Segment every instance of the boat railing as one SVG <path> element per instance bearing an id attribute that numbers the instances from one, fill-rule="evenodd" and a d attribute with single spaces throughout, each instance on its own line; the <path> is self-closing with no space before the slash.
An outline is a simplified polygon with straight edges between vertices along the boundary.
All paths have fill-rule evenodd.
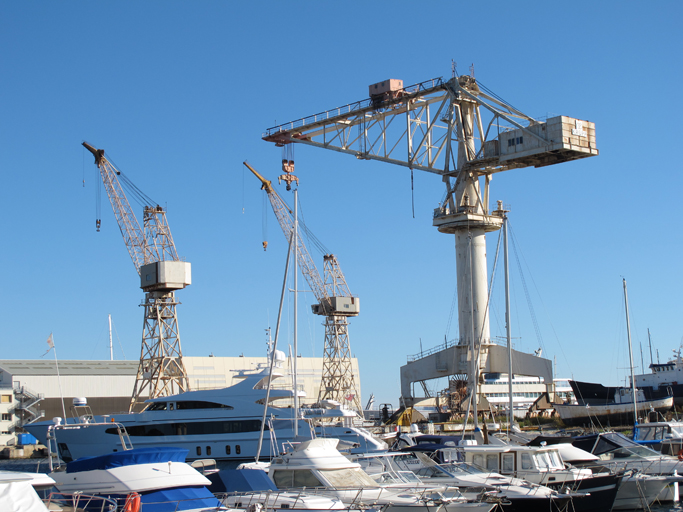
<path id="1" fill-rule="evenodd" d="M 199 459 L 192 461 L 190 465 L 204 475 L 210 474 L 218 472 L 217 464 L 215 459 Z"/>
<path id="2" fill-rule="evenodd" d="M 300 501 L 304 505 L 306 497 L 324 497 L 332 499 L 338 499 L 329 492 L 325 492 L 326 488 L 318 487 L 316 488 L 299 488 L 257 491 L 240 491 L 217 493 L 213 493 L 223 506 L 233 508 L 238 508 L 248 510 L 256 510 L 261 506 L 266 510 L 272 509 L 297 508 L 297 505 Z M 371 506 L 355 500 L 342 509 L 347 511 L 368 509 Z M 301 506 L 298 508 L 305 508 Z"/>
<path id="3" fill-rule="evenodd" d="M 347 116 L 351 114 L 360 114 L 369 109 L 375 109 L 379 107 L 391 107 L 383 103 L 378 105 L 376 100 L 372 98 L 365 98 L 365 99 L 344 105 L 340 107 L 322 112 L 269 128 L 262 134 L 263 138 L 275 135 L 279 133 L 293 130 L 299 128 L 303 129 L 311 125 L 322 122 L 326 122 L 333 119 Z M 403 97 L 416 94 L 421 93 L 441 87 L 443 84 L 443 77 L 438 77 L 406 87 L 396 92 L 398 97 Z"/>
<path id="4" fill-rule="evenodd" d="M 95 496 L 79 493 L 66 493 L 52 492 L 48 496 L 42 500 L 48 510 L 60 510 L 64 512 L 87 510 L 90 512 L 111 512 L 117 510 L 117 504 L 115 500 L 100 496 Z"/>

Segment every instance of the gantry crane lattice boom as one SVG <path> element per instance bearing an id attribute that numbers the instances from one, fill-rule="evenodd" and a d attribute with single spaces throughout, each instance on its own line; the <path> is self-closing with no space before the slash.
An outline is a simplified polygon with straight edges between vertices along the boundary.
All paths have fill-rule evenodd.
<path id="1" fill-rule="evenodd" d="M 301 236 L 295 241 L 300 269 L 318 302 L 312 306 L 313 313 L 326 317 L 325 324 L 325 336 L 323 364 L 323 374 L 318 401 L 333 400 L 341 403 L 350 402 L 362 414 L 361 398 L 356 385 L 351 364 L 350 346 L 348 336 L 348 317 L 357 316 L 359 311 L 359 299 L 351 294 L 343 273 L 335 256 L 331 254 L 324 255 L 324 281 L 321 277 Z M 271 182 L 263 177 L 248 162 L 243 163 L 262 182 L 262 189 L 266 191 L 276 217 L 286 238 L 294 231 L 294 219 L 291 210 L 272 186 Z"/>
<path id="2" fill-rule="evenodd" d="M 104 151 L 84 142 L 83 146 L 93 154 L 127 249 L 141 280 L 141 287 L 145 292 L 143 334 L 140 361 L 129 408 L 130 412 L 143 405 L 145 399 L 170 395 L 189 390 L 190 386 L 182 359 L 176 309 L 178 303 L 173 292 L 191 284 L 190 263 L 181 261 L 178 256 L 164 209 L 160 206 L 144 205 L 142 230 L 118 179 L 121 174 L 104 155 Z M 98 231 L 100 223 L 98 218 Z"/>
<path id="3" fill-rule="evenodd" d="M 486 365 L 490 343 L 485 233 L 500 229 L 505 213 L 501 202 L 493 212 L 489 206 L 489 187 L 493 173 L 529 166 L 541 167 L 599 154 L 595 141 L 595 125 L 587 121 L 564 116 L 556 116 L 543 121 L 533 119 L 488 90 L 473 77 L 464 75 L 445 80 L 437 78 L 404 88 L 401 80 L 388 80 L 370 85 L 368 99 L 270 128 L 263 135 L 263 139 L 279 146 L 296 143 L 342 152 L 363 160 L 377 160 L 441 176 L 446 188 L 444 198 L 434 212 L 433 225 L 441 232 L 455 235 L 460 345 L 468 349 L 468 368 L 458 366 L 458 373 L 468 373 L 468 395 L 476 412 L 475 388 L 480 372 Z M 411 374 L 401 376 L 401 397 L 408 403 L 412 401 Z"/>

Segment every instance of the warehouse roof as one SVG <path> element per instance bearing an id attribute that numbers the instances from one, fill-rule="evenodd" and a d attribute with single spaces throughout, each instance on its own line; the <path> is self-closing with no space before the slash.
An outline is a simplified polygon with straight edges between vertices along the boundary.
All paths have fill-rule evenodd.
<path id="1" fill-rule="evenodd" d="M 139 365 L 139 361 L 83 360 L 63 360 L 58 362 L 59 374 L 63 376 L 70 375 L 136 375 Z M 57 375 L 57 370 L 55 360 L 0 360 L 0 370 L 7 372 L 13 376 L 32 375 Z"/>

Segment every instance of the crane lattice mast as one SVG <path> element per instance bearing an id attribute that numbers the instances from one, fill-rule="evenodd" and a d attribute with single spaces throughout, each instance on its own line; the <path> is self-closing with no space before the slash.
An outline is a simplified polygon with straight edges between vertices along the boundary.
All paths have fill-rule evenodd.
<path id="1" fill-rule="evenodd" d="M 145 291 L 143 332 L 140 360 L 134 388 L 129 406 L 130 411 L 139 409 L 147 399 L 179 393 L 190 390 L 188 377 L 183 363 L 176 308 L 178 304 L 174 291 L 191 284 L 190 264 L 179 259 L 167 220 L 165 210 L 160 206 L 145 206 L 143 212 L 143 225 L 141 229 L 118 179 L 120 173 L 104 155 L 104 151 L 84 142 L 84 146 L 93 154 L 129 254 L 141 279 L 141 288 Z"/>
<path id="2" fill-rule="evenodd" d="M 441 232 L 455 235 L 460 344 L 469 347 L 468 394 L 476 409 L 475 391 L 480 371 L 485 368 L 490 341 L 485 233 L 501 229 L 502 216 L 498 210 L 489 209 L 489 184 L 494 173 L 529 166 L 540 167 L 596 155 L 595 125 L 587 121 L 559 115 L 541 122 L 523 113 L 480 84 L 474 77 L 463 75 L 449 79 L 437 78 L 406 87 L 401 80 L 386 80 L 369 86 L 369 98 L 270 128 L 263 135 L 263 139 L 279 146 L 295 143 L 318 147 L 352 155 L 361 160 L 375 160 L 440 175 L 445 185 L 445 194 L 434 214 L 433 225 Z M 401 377 L 401 396 L 407 403 L 413 399 L 410 379 Z"/>
<path id="3" fill-rule="evenodd" d="M 361 398 L 356 385 L 352 367 L 348 331 L 348 317 L 359 315 L 359 298 L 352 295 L 349 289 L 336 257 L 331 254 L 324 255 L 324 281 L 321 277 L 301 236 L 297 236 L 296 245 L 300 269 L 318 302 L 311 307 L 314 313 L 325 317 L 325 335 L 322 379 L 318 398 L 318 402 L 329 400 L 345 403 L 351 402 L 354 408 L 362 414 Z M 249 163 L 243 162 L 262 183 L 262 188 L 266 191 L 276 217 L 285 236 L 289 237 L 294 231 L 294 221 L 291 210 L 273 188 L 270 181 L 265 179 Z M 296 178 L 289 174 L 290 180 L 286 181 L 289 188 Z"/>

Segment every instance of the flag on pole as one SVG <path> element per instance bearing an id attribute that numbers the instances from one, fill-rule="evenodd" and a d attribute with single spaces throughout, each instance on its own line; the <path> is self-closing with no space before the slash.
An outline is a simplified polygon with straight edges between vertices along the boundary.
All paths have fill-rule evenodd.
<path id="1" fill-rule="evenodd" d="M 350 401 L 354 400 L 355 396 L 355 394 L 349 394 L 344 398 L 348 401 Z"/>
<path id="2" fill-rule="evenodd" d="M 51 350 L 54 348 L 53 335 L 51 332 L 47 340 L 48 350 L 40 357 L 42 357 L 47 354 Z"/>

